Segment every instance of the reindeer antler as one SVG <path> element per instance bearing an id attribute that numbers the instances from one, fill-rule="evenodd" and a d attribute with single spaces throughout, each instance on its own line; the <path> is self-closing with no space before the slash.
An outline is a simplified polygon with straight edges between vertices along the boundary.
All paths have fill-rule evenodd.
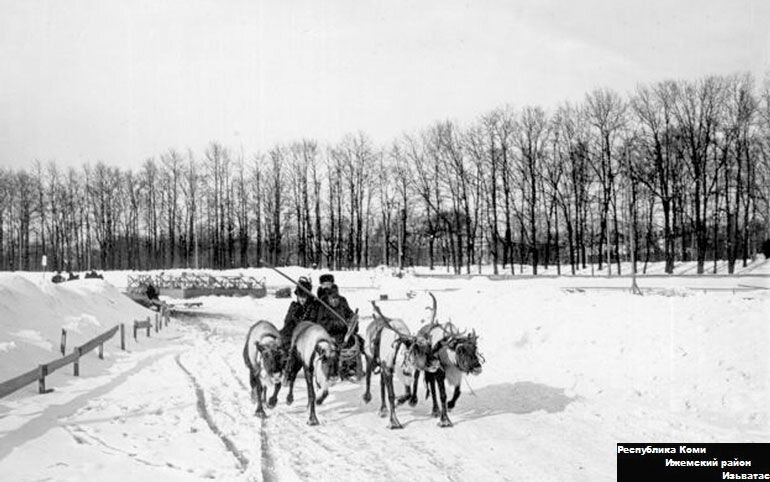
<path id="1" fill-rule="evenodd" d="M 426 309 L 430 309 L 432 314 L 431 319 L 431 320 L 428 325 L 432 325 L 435 324 L 436 320 L 437 308 L 437 301 L 435 297 L 432 292 L 429 291 L 428 293 L 432 299 L 432 306 L 429 308 L 426 307 Z"/>
<path id="2" fill-rule="evenodd" d="M 389 318 L 383 315 L 380 309 L 377 305 L 374 300 L 371 300 L 372 305 L 374 310 L 376 314 L 384 320 L 386 321 L 390 319 Z"/>

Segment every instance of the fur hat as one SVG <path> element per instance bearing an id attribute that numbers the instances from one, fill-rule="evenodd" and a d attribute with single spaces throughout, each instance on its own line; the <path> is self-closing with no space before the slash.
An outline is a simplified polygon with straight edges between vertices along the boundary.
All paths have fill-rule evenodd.
<path id="1" fill-rule="evenodd" d="M 334 277 L 332 274 L 328 273 L 320 276 L 319 281 L 321 283 L 329 282 L 334 283 Z"/>
<path id="2" fill-rule="evenodd" d="M 307 296 L 312 293 L 312 283 L 309 279 L 305 277 L 301 277 L 298 281 L 298 285 L 294 292 L 297 296 L 301 294 Z M 301 286 L 304 290 L 299 287 Z"/>

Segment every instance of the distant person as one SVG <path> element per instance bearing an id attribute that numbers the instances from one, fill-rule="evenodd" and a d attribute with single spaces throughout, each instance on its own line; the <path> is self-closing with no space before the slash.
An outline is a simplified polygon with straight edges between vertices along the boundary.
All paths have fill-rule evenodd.
<path id="1" fill-rule="evenodd" d="M 159 298 L 159 293 L 157 289 L 151 282 L 147 287 L 145 292 L 150 304 L 149 308 L 160 310 L 162 303 Z"/>
<path id="2" fill-rule="evenodd" d="M 146 293 L 147 297 L 151 300 L 159 300 L 159 295 L 157 290 L 151 282 L 147 287 L 146 289 Z"/>

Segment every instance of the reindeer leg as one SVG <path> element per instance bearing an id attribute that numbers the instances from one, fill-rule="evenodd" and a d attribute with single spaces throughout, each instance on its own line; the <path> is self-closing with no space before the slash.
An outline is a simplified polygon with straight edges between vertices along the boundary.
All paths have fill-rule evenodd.
<path id="1" fill-rule="evenodd" d="M 461 393 L 461 390 L 459 385 L 454 388 L 454 392 L 452 398 L 448 401 L 447 406 L 449 410 L 452 410 Z"/>
<path id="2" fill-rule="evenodd" d="M 296 377 L 300 369 L 300 365 L 294 364 L 292 371 L 289 375 L 288 381 L 289 383 L 289 393 L 287 394 L 286 401 L 287 404 L 290 405 L 293 403 L 294 399 L 293 390 Z M 305 371 L 307 377 L 307 368 Z"/>
<path id="3" fill-rule="evenodd" d="M 252 402 L 256 402 L 257 392 L 256 393 L 257 382 L 258 384 L 257 376 L 254 370 L 250 370 L 249 380 L 250 384 L 250 394 Z"/>
<path id="4" fill-rule="evenodd" d="M 317 396 L 316 405 L 321 405 L 327 397 L 329 393 L 328 389 L 324 389 L 320 396 L 318 398 Z"/>
<path id="5" fill-rule="evenodd" d="M 363 345 L 362 341 L 359 345 L 359 349 L 360 351 L 356 358 L 355 363 L 355 375 L 356 381 L 360 380 L 364 374 L 362 356 L 366 360 L 366 355 L 364 354 Z"/>
<path id="6" fill-rule="evenodd" d="M 436 382 L 438 386 L 439 393 L 441 401 L 441 414 L 439 426 L 442 427 L 452 427 L 453 425 L 447 414 L 446 398 L 446 392 L 444 380 L 445 376 L 443 372 L 438 372 Z"/>
<path id="7" fill-rule="evenodd" d="M 366 356 L 366 363 L 365 386 L 365 391 L 362 397 L 365 403 L 369 403 L 372 397 L 371 394 L 371 384 L 372 368 L 373 360 Z"/>
<path id="8" fill-rule="evenodd" d="M 420 371 L 415 370 L 415 374 L 413 383 L 411 396 L 408 401 L 410 406 L 415 407 L 418 401 L 417 393 L 418 389 L 418 384 Z"/>
<path id="9" fill-rule="evenodd" d="M 268 408 L 274 408 L 277 403 L 277 400 L 278 394 L 282 386 L 280 382 L 276 384 L 275 384 L 273 393 L 271 397 L 267 400 L 267 404 Z"/>
<path id="10" fill-rule="evenodd" d="M 256 386 L 257 400 L 257 407 L 255 413 L 255 415 L 261 418 L 265 418 L 267 416 L 264 410 L 263 405 L 263 392 L 264 388 L 260 380 L 257 380 Z"/>
<path id="11" fill-rule="evenodd" d="M 381 375 L 385 380 L 385 385 L 387 390 L 390 414 L 390 422 L 388 427 L 391 429 L 399 429 L 403 428 L 396 415 L 395 404 L 395 397 L 393 383 L 393 374 L 392 370 L 382 369 Z"/>
<path id="12" fill-rule="evenodd" d="M 380 384 L 381 406 L 379 412 L 380 417 L 384 417 L 387 415 L 386 400 L 386 378 L 385 374 L 386 369 L 383 367 L 381 367 L 380 376 Z"/>
<path id="13" fill-rule="evenodd" d="M 319 424 L 316 414 L 315 409 L 315 405 L 316 399 L 315 394 L 313 374 L 313 367 L 309 367 L 305 369 L 305 376 L 307 384 L 308 403 L 309 409 L 310 415 L 309 413 L 308 425 L 314 426 Z"/>
<path id="14" fill-rule="evenodd" d="M 409 385 L 405 385 L 405 393 L 397 398 L 397 401 L 396 399 L 398 405 L 402 405 L 404 403 L 412 397 L 411 390 L 411 386 Z"/>
<path id="15" fill-rule="evenodd" d="M 436 374 L 430 374 L 426 373 L 425 376 L 428 387 L 432 400 L 432 406 L 431 417 L 439 417 L 440 414 L 436 396 Z"/>

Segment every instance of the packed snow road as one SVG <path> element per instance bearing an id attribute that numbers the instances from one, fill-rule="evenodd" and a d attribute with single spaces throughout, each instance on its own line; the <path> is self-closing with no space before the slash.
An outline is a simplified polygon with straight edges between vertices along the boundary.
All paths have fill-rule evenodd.
<path id="1" fill-rule="evenodd" d="M 80 380 L 58 372 L 51 379 L 56 391 L 47 395 L 19 394 L 0 401 L 0 470 L 3 480 L 253 480 L 458 480 L 493 480 L 614 481 L 616 442 L 768 442 L 768 400 L 770 382 L 766 351 L 770 338 L 766 315 L 770 310 L 770 292 L 700 291 L 673 286 L 638 298 L 620 290 L 562 290 L 564 284 L 550 280 L 523 283 L 481 280 L 411 280 L 394 280 L 389 301 L 380 303 L 386 315 L 405 318 L 415 330 L 426 315 L 428 289 L 438 298 L 438 319 L 478 331 L 485 362 L 483 374 L 471 378 L 451 415 L 455 427 L 440 429 L 421 388 L 419 405 L 398 407 L 403 430 L 387 430 L 388 419 L 379 417 L 379 378 L 373 377 L 372 403 L 362 402 L 363 383 L 339 382 L 318 410 L 319 426 L 309 427 L 303 376 L 297 378 L 294 404 L 285 404 L 285 388 L 265 421 L 255 417 L 241 352 L 248 327 L 259 318 L 281 325 L 289 301 L 270 297 L 259 299 L 204 298 L 202 307 L 179 314 L 161 336 L 142 340 L 127 353 L 108 351 L 113 364 L 84 363 Z M 362 309 L 364 328 L 373 300 L 383 291 L 352 283 L 345 291 L 351 306 Z"/>
<path id="2" fill-rule="evenodd" d="M 194 320 L 186 320 L 200 332 L 195 334 L 192 348 L 176 356 L 176 362 L 185 373 L 194 389 L 198 410 L 210 428 L 221 440 L 237 472 L 252 475 L 256 471 L 265 480 L 408 480 L 418 474 L 423 480 L 468 480 L 480 477 L 484 480 L 504 480 L 511 475 L 507 461 L 497 453 L 496 439 L 469 427 L 462 429 L 476 414 L 469 411 L 467 416 L 456 417 L 457 433 L 443 431 L 429 414 L 429 405 L 423 401 L 417 408 L 400 407 L 405 430 L 391 431 L 386 428 L 387 420 L 378 416 L 379 400 L 377 394 L 369 405 L 362 402 L 363 383 L 340 382 L 332 390 L 332 394 L 317 412 L 322 426 L 308 427 L 304 379 L 300 375 L 296 384 L 295 401 L 291 406 L 286 405 L 284 388 L 277 408 L 268 411 L 269 417 L 263 420 L 253 417 L 254 406 L 249 397 L 247 374 L 241 362 L 242 345 L 248 325 L 244 320 L 220 318 L 213 319 L 203 316 Z"/>

